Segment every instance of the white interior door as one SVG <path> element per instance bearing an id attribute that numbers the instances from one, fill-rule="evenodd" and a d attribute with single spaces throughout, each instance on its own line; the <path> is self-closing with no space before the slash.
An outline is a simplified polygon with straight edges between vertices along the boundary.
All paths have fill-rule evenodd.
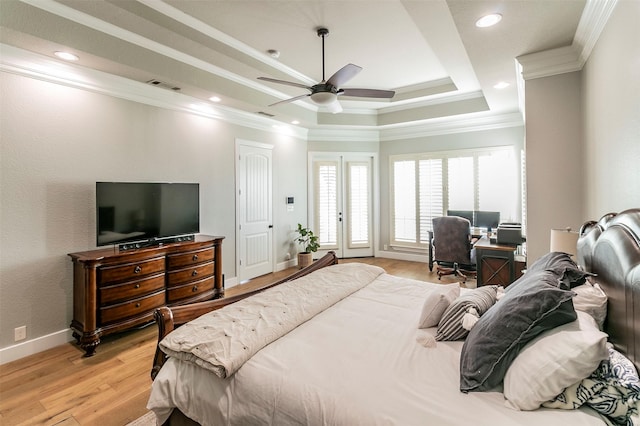
<path id="1" fill-rule="evenodd" d="M 340 258 L 373 256 L 374 249 L 373 222 L 373 160 L 371 156 L 355 154 L 318 154 L 311 154 L 310 180 L 310 222 L 314 231 L 319 237 L 320 248 L 316 256 L 320 257 L 330 250 L 335 251 Z"/>
<path id="2" fill-rule="evenodd" d="M 261 144 L 239 143 L 237 166 L 238 174 L 237 201 L 238 233 L 238 281 L 241 282 L 262 275 L 273 272 L 272 213 L 272 147 Z"/>

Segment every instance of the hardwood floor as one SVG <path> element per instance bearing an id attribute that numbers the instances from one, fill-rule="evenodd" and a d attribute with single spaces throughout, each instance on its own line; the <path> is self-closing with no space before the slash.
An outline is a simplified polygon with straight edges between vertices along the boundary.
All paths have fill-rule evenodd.
<path id="1" fill-rule="evenodd" d="M 0 425 L 81 425 L 122 426 L 146 413 L 146 404 L 151 387 L 150 371 L 156 344 L 157 334 L 155 324 L 141 329 L 105 337 L 93 357 L 84 359 L 82 350 L 74 344 L 70 343 L 0 366 Z M 438 282 L 437 276 L 429 271 L 425 263 L 411 262 L 380 258 L 363 258 L 339 261 L 343 263 L 356 261 L 380 266 L 391 274 L 424 281 Z M 228 296 L 244 292 L 292 273 L 296 267 L 261 277 L 225 290 Z M 447 283 L 459 281 L 451 277 L 443 277 L 442 282 Z"/>

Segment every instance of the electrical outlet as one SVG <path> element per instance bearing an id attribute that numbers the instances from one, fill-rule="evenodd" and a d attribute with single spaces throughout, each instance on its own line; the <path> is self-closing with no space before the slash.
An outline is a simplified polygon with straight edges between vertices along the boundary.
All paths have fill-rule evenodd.
<path id="1" fill-rule="evenodd" d="M 14 329 L 14 341 L 18 341 L 26 339 L 26 326 L 22 326 Z"/>

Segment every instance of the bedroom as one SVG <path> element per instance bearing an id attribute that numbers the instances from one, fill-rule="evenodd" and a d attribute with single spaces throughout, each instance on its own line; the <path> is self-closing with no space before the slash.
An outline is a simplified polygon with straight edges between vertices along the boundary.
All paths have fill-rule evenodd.
<path id="1" fill-rule="evenodd" d="M 66 253 L 90 248 L 94 243 L 93 183 L 98 180 L 126 180 L 201 181 L 209 197 L 203 209 L 202 233 L 225 235 L 224 270 L 230 281 L 235 272 L 235 216 L 228 214 L 228 205 L 235 205 L 233 159 L 235 138 L 276 145 L 274 201 L 294 194 L 297 208 L 291 215 L 283 211 L 275 216 L 277 263 L 283 263 L 288 249 L 288 227 L 306 221 L 306 187 L 299 177 L 306 175 L 307 151 L 334 150 L 338 143 L 283 135 L 234 121 L 217 120 L 164 108 L 159 99 L 155 106 L 25 76 L 6 64 L 10 51 L 3 46 L 2 101 L 2 216 L 0 304 L 2 362 L 70 341 L 69 325 L 72 310 L 71 269 Z M 548 245 L 548 229 L 559 226 L 577 227 L 586 219 L 640 205 L 638 187 L 640 154 L 638 143 L 638 64 L 631 59 L 638 56 L 637 1 L 618 1 L 583 69 L 527 81 L 527 141 L 537 141 L 527 145 L 529 252 L 532 257 L 540 256 Z M 351 142 L 348 149 L 380 152 L 381 162 L 394 142 L 373 140 Z M 523 127 L 506 130 L 489 130 L 459 134 L 463 138 L 493 139 L 513 130 L 522 138 L 526 133 Z M 457 140 L 455 135 L 423 136 L 423 143 L 444 144 Z M 27 325 L 27 344 L 16 347 L 13 330 L 23 325 Z M 384 255 L 382 239 L 379 244 L 380 257 Z"/>

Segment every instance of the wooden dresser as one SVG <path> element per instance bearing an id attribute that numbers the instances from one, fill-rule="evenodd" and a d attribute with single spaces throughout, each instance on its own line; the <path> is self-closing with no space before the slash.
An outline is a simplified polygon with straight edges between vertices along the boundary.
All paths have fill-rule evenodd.
<path id="1" fill-rule="evenodd" d="M 73 319 L 70 326 L 77 342 L 85 351 L 87 356 L 93 355 L 102 336 L 122 331 L 153 321 L 153 312 L 157 307 L 180 305 L 222 297 L 224 293 L 221 250 L 223 237 L 199 235 L 193 240 L 119 252 L 117 246 L 113 247 L 69 254 L 73 262 L 74 278 L 74 300 Z"/>

